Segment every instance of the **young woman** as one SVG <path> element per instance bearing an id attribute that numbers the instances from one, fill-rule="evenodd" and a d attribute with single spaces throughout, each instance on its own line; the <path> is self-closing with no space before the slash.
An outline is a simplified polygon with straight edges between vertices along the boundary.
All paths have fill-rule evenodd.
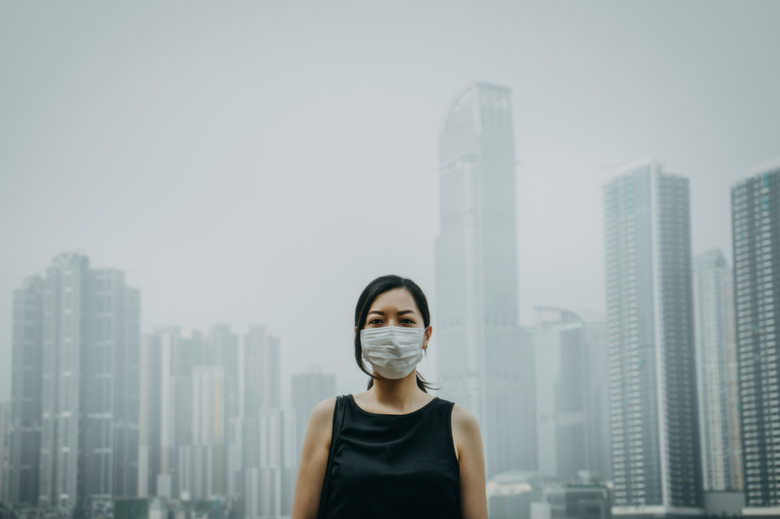
<path id="1" fill-rule="evenodd" d="M 321 495 L 328 462 L 336 399 L 324 400 L 313 409 L 304 441 L 292 510 L 292 519 L 312 519 L 317 518 L 321 499 L 325 500 L 326 517 L 339 519 L 368 518 L 487 519 L 484 460 L 480 433 L 475 417 L 465 409 L 426 393 L 429 386 L 415 370 L 431 338 L 430 313 L 424 293 L 412 280 L 391 275 L 375 279 L 363 291 L 357 303 L 355 315 L 355 358 L 360 369 L 371 376 L 366 392 L 342 397 L 343 417 L 334 447 L 328 495 Z"/>

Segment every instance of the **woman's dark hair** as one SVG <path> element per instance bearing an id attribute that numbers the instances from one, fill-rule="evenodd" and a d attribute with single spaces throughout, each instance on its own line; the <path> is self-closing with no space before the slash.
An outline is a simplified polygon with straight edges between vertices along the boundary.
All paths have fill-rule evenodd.
<path id="1" fill-rule="evenodd" d="M 354 342 L 355 358 L 360 369 L 369 376 L 368 389 L 372 387 L 375 376 L 365 368 L 362 356 L 362 348 L 360 332 L 363 328 L 372 304 L 379 295 L 388 291 L 399 288 L 404 288 L 411 294 L 422 317 L 425 329 L 430 325 L 430 313 L 426 297 L 420 287 L 411 280 L 395 275 L 387 275 L 376 278 L 365 287 L 358 300 L 355 312 L 355 324 L 356 330 Z M 436 389 L 431 385 L 417 372 L 417 386 L 426 393 L 428 389 Z"/>

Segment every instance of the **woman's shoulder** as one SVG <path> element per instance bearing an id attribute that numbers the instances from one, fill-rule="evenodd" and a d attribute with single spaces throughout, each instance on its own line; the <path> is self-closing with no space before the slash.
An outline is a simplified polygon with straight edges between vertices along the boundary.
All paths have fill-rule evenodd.
<path id="1" fill-rule="evenodd" d="M 452 412 L 452 426 L 459 431 L 464 432 L 468 434 L 472 434 L 479 431 L 479 426 L 475 416 L 470 411 L 459 405 L 453 403 Z"/>
<path id="2" fill-rule="evenodd" d="M 317 404 L 312 411 L 310 418 L 310 424 L 317 426 L 322 425 L 328 425 L 332 422 L 336 403 L 336 397 L 332 397 L 324 400 Z"/>

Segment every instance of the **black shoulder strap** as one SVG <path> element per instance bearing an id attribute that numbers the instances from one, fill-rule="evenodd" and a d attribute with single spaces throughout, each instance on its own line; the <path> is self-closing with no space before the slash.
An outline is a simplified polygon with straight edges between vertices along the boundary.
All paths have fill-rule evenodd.
<path id="1" fill-rule="evenodd" d="M 344 416 L 345 396 L 337 396 L 334 410 L 331 439 L 325 475 L 322 487 L 318 515 L 318 519 L 324 519 L 327 517 L 328 503 L 330 492 L 330 488 L 331 472 L 335 448 L 343 422 Z"/>

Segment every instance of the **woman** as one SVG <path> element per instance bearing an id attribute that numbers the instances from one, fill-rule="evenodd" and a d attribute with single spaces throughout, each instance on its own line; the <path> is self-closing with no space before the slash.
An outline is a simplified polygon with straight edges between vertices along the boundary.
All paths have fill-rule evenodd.
<path id="1" fill-rule="evenodd" d="M 313 519 L 317 517 L 321 499 L 325 500 L 327 517 L 341 519 L 364 518 L 398 518 L 487 519 L 484 459 L 479 429 L 475 417 L 465 409 L 426 393 L 429 386 L 416 370 L 431 337 L 430 312 L 423 291 L 411 280 L 391 275 L 375 279 L 364 289 L 357 303 L 355 317 L 355 358 L 360 369 L 371 376 L 367 392 L 343 397 L 343 416 L 331 460 L 329 493 L 321 496 L 329 454 L 336 399 L 324 400 L 313 410 L 305 436 L 292 510 L 292 519 Z M 367 370 L 364 360 L 370 363 L 372 371 Z"/>

